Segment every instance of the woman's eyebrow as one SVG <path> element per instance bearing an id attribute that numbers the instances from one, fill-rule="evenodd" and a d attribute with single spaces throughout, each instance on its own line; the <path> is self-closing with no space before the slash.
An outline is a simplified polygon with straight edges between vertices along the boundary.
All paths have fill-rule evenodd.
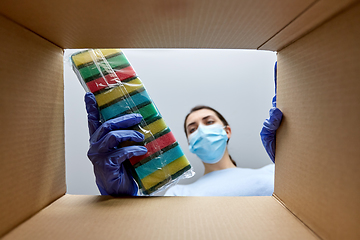
<path id="1" fill-rule="evenodd" d="M 202 118 L 202 120 L 206 120 L 208 118 L 213 117 L 215 116 L 209 115 L 206 116 Z M 196 124 L 196 122 L 192 122 L 188 124 L 187 127 L 187 128 L 191 126 L 192 125 Z"/>
<path id="2" fill-rule="evenodd" d="M 189 124 L 188 123 L 187 128 L 191 126 L 192 125 L 196 124 L 196 122 L 193 122 Z"/>
<path id="3" fill-rule="evenodd" d="M 204 117 L 203 116 L 202 120 L 206 120 L 206 119 L 214 116 L 210 115 L 209 115 Z"/>

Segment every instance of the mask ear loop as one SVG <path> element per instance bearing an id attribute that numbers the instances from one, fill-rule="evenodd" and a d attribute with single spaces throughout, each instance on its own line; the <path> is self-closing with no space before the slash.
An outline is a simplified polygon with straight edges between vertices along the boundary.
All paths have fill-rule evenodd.
<path id="1" fill-rule="evenodd" d="M 226 131 L 227 127 L 231 127 L 229 125 L 225 125 L 227 126 L 224 126 L 224 131 L 225 129 L 226 134 L 228 134 Z M 230 139 L 228 136 L 227 145 L 228 143 Z"/>

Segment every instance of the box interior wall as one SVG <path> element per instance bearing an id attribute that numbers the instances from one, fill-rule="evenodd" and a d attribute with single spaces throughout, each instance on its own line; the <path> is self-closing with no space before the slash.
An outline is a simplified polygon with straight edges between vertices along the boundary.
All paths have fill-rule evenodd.
<path id="1" fill-rule="evenodd" d="M 202 1 L 190 2 L 170 1 L 167 5 L 162 1 L 154 1 L 161 7 L 155 9 L 146 1 L 139 1 L 135 4 L 122 2 L 124 10 L 124 34 L 108 29 L 104 23 L 116 19 L 114 13 L 106 15 L 111 6 L 91 1 L 93 9 L 99 8 L 97 12 L 84 11 L 78 4 L 86 4 L 81 0 L 68 7 L 66 1 L 61 3 L 38 0 L 34 2 L 21 1 L 17 4 L 9 4 L 8 0 L 0 3 L 0 29 L 1 71 L 0 92 L 2 115 L 0 127 L 2 133 L 0 174 L 1 178 L 0 219 L 0 235 L 9 239 L 26 236 L 38 238 L 55 237 L 59 238 L 87 236 L 96 239 L 99 227 L 108 225 L 110 216 L 116 220 L 106 232 L 108 239 L 119 235 L 129 237 L 136 232 L 136 224 L 150 214 L 165 225 L 164 219 L 171 219 L 178 224 L 173 229 L 179 238 L 197 238 L 209 234 L 209 238 L 221 238 L 221 229 L 209 220 L 202 222 L 194 209 L 202 204 L 214 210 L 206 214 L 209 218 L 221 218 L 225 228 L 232 229 L 229 239 L 241 235 L 245 240 L 266 237 L 281 239 L 323 238 L 328 239 L 360 239 L 360 231 L 357 226 L 360 221 L 360 180 L 357 175 L 360 169 L 358 162 L 360 135 L 356 122 L 360 119 L 359 42 L 360 7 L 357 1 L 296 1 L 292 2 L 282 1 L 255 1 L 249 5 L 244 1 L 225 1 L 222 5 L 215 1 Z M 63 49 L 84 47 L 167 47 L 267 49 L 278 51 L 278 106 L 284 113 L 284 120 L 278 133 L 275 181 L 274 197 L 234 198 L 181 198 L 170 200 L 165 198 L 111 199 L 106 197 L 66 195 L 64 148 Z M 148 221 L 147 234 L 137 232 L 137 237 L 165 238 L 154 221 Z M 232 223 L 243 221 L 230 214 L 233 208 L 250 223 L 245 228 Z M 135 12 L 143 14 L 143 18 L 132 19 L 127 15 Z M 113 213 L 134 219 L 129 223 Z M 97 35 L 88 27 L 98 30 Z M 181 212 L 178 206 L 183 206 L 185 210 Z M 87 226 L 87 232 L 79 226 Z M 226 23 L 227 28 L 220 28 Z M 146 203 L 154 208 L 148 208 Z M 48 21 L 43 20 L 47 15 Z"/>

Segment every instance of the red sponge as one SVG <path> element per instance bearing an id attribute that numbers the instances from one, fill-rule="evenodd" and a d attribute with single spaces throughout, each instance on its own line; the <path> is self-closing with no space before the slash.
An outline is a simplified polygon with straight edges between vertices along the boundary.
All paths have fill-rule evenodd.
<path id="1" fill-rule="evenodd" d="M 136 156 L 131 158 L 130 159 L 131 164 L 134 165 L 144 159 L 159 151 L 159 150 L 164 148 L 176 142 L 176 140 L 172 132 L 171 131 L 166 134 L 152 141 L 145 145 L 148 151 L 145 155 L 140 156 Z"/>
<path id="2" fill-rule="evenodd" d="M 118 80 L 122 81 L 129 78 L 136 76 L 135 72 L 131 66 L 118 70 L 115 71 L 117 78 L 116 78 L 110 74 L 101 77 L 92 81 L 86 83 L 87 86 L 92 93 L 94 93 L 102 89 L 107 88 L 113 84 L 115 85 L 119 85 Z"/>

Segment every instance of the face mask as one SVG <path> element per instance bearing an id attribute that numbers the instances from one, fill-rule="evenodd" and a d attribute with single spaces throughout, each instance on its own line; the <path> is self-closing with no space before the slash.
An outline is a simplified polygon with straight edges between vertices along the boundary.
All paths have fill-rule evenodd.
<path id="1" fill-rule="evenodd" d="M 198 129 L 193 133 L 189 137 L 189 151 L 195 154 L 205 163 L 214 164 L 220 161 L 223 156 L 225 152 L 228 138 L 225 130 L 223 125 L 216 124 L 205 126 L 199 125 Z"/>

